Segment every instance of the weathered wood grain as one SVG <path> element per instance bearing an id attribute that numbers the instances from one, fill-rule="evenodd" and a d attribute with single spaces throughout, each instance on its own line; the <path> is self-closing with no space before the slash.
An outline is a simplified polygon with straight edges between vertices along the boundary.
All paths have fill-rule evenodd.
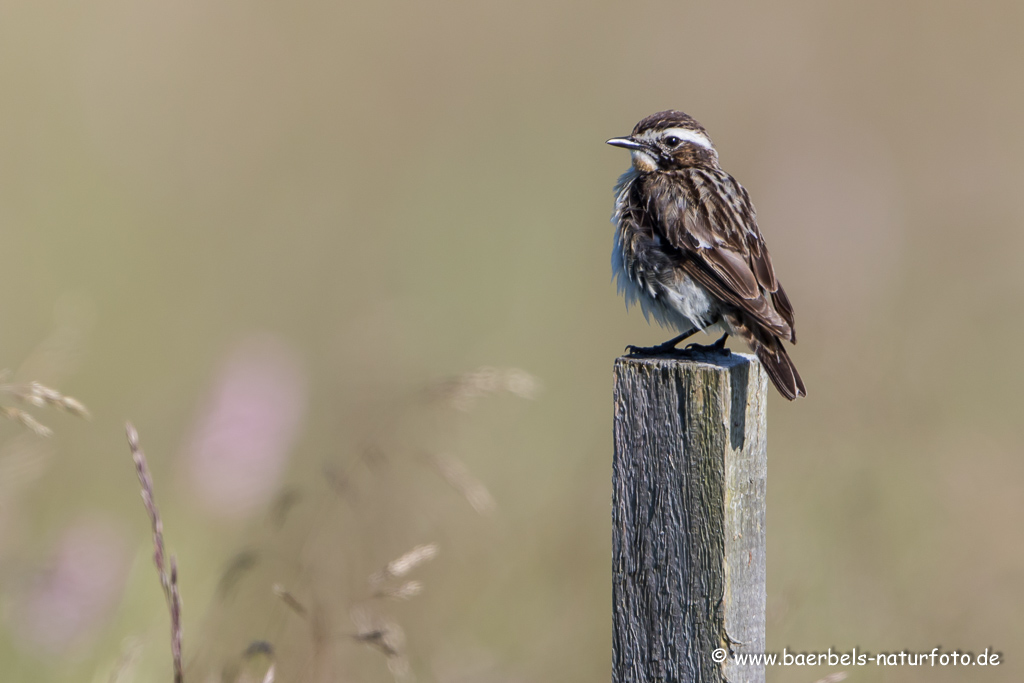
<path id="1" fill-rule="evenodd" d="M 670 682 L 764 682 L 764 667 L 740 667 L 730 660 L 720 664 L 712 659 L 714 649 L 755 653 L 764 652 L 765 569 L 766 416 L 767 376 L 755 357 L 741 354 L 722 356 L 709 355 L 692 358 L 620 358 L 615 361 L 613 499 L 613 683 Z"/>

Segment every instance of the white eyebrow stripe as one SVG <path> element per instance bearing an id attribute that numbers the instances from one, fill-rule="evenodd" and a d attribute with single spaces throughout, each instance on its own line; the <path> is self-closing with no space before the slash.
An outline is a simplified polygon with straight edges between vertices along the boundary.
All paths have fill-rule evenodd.
<path id="1" fill-rule="evenodd" d="M 704 135 L 696 131 L 684 128 L 670 128 L 662 131 L 662 137 L 672 135 L 680 139 L 697 145 L 709 149 L 713 148 L 711 141 Z"/>

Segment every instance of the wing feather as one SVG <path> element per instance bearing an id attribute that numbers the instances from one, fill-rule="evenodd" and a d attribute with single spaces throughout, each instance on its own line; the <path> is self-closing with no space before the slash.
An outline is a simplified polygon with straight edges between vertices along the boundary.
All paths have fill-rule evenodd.
<path id="1" fill-rule="evenodd" d="M 795 342 L 793 307 L 776 276 L 770 255 L 757 226 L 755 213 L 746 190 L 729 175 L 721 171 L 687 169 L 678 176 L 690 190 L 680 195 L 664 194 L 665 199 L 658 207 L 667 241 L 685 253 L 684 271 L 716 296 L 745 312 L 763 327 L 780 337 Z"/>

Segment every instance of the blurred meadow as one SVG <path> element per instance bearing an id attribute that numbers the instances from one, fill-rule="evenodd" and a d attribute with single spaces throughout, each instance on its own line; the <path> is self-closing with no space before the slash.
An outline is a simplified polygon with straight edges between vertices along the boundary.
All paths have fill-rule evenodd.
<path id="1" fill-rule="evenodd" d="M 851 667 L 848 681 L 1018 681 L 1024 679 L 1024 494 L 1023 365 L 1009 354 L 1024 333 L 1024 126 L 1024 2 L 985 2 L 435 2 L 7 1 L 0 5 L 0 361 L 11 384 L 37 381 L 87 405 L 91 421 L 1 395 L 54 430 L 47 440 L 12 420 L 0 420 L 0 680 L 28 682 L 171 681 L 170 629 L 123 423 L 133 420 L 148 457 L 169 551 L 178 557 L 187 681 L 261 681 L 272 662 L 279 681 L 587 682 L 609 680 L 611 659 L 610 580 L 611 363 L 627 344 L 656 344 L 671 335 L 625 309 L 610 280 L 612 186 L 629 159 L 603 142 L 658 109 L 682 108 L 709 128 L 725 168 L 749 188 L 778 271 L 796 307 L 801 342 L 793 351 L 810 396 L 792 404 L 772 393 L 769 415 L 768 644 L 771 650 L 997 650 L 1005 663 L 993 669 Z M 836 669 L 776 667 L 768 681 L 812 683 Z"/>

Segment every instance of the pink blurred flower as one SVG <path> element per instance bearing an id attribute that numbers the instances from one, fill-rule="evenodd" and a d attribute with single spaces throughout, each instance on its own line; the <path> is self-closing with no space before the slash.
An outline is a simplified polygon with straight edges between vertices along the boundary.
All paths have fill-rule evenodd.
<path id="1" fill-rule="evenodd" d="M 52 558 L 44 569 L 40 570 L 17 601 L 9 620 L 17 639 L 30 648 L 48 654 L 59 654 L 97 631 L 97 626 L 109 616 L 123 589 L 129 561 L 123 536 L 111 523 L 90 521 L 78 523 L 67 530 L 55 547 Z"/>
<path id="2" fill-rule="evenodd" d="M 306 379 L 294 352 L 282 341 L 269 335 L 258 335 L 240 342 L 228 355 L 221 368 L 189 449 L 189 472 L 200 500 L 211 512 L 227 517 L 243 517 L 267 501 L 278 488 L 292 446 L 306 409 Z"/>

